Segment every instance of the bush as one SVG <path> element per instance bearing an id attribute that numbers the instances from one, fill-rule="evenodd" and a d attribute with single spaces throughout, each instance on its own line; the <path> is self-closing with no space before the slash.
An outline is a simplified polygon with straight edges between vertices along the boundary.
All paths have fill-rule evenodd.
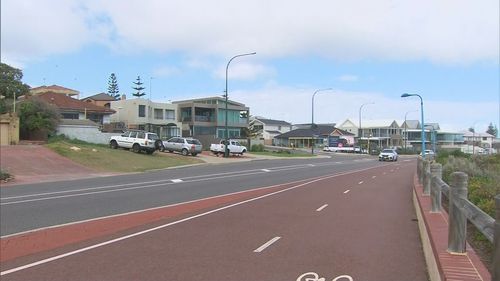
<path id="1" fill-rule="evenodd" d="M 3 170 L 0 169 L 0 180 L 5 181 L 6 181 L 11 178 L 11 175 L 7 172 Z"/>
<path id="2" fill-rule="evenodd" d="M 462 157 L 461 153 L 451 153 L 446 159 L 441 157 L 440 156 L 439 162 L 443 164 L 443 180 L 449 183 L 451 179 L 450 177 L 451 173 L 458 171 L 466 173 L 469 178 L 468 188 L 469 200 L 481 209 L 493 217 L 495 216 L 495 196 L 500 193 L 500 163 L 500 155 L 484 156 L 468 156 Z"/>
<path id="3" fill-rule="evenodd" d="M 263 152 L 264 150 L 264 145 L 262 144 L 255 144 L 251 146 L 251 150 L 249 151 L 254 152 Z"/>

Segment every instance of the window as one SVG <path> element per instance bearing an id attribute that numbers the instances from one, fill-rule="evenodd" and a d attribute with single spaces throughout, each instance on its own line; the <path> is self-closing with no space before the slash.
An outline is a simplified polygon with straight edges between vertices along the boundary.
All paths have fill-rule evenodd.
<path id="1" fill-rule="evenodd" d="M 145 108 L 146 110 L 145 105 L 139 105 L 138 108 L 139 112 L 138 113 L 138 117 L 146 117 Z"/>
<path id="2" fill-rule="evenodd" d="M 165 119 L 170 120 L 175 120 L 175 112 L 174 110 L 170 110 L 166 109 L 165 112 Z"/>
<path id="3" fill-rule="evenodd" d="M 142 139 L 144 139 L 145 135 L 145 133 L 143 132 L 138 132 L 137 134 L 137 138 Z"/>
<path id="4" fill-rule="evenodd" d="M 154 119 L 162 120 L 163 118 L 163 110 L 161 109 L 156 109 L 155 107 L 154 112 Z"/>
<path id="5" fill-rule="evenodd" d="M 133 131 L 131 132 L 130 133 L 129 137 L 131 138 L 135 138 L 137 134 L 137 132 Z"/>
<path id="6" fill-rule="evenodd" d="M 62 114 L 62 119 L 79 119 L 79 114 L 77 113 L 62 113 L 61 116 Z"/>

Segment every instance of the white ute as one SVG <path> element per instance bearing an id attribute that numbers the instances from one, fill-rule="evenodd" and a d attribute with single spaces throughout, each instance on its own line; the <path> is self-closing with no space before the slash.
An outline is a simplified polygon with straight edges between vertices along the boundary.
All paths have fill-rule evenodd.
<path id="1" fill-rule="evenodd" d="M 238 141 L 230 139 L 231 140 L 228 140 L 229 144 L 228 148 L 230 154 L 235 154 L 242 155 L 247 152 L 247 148 L 239 143 Z M 210 145 L 210 151 L 216 155 L 225 153 L 225 140 L 223 140 L 219 143 Z"/>

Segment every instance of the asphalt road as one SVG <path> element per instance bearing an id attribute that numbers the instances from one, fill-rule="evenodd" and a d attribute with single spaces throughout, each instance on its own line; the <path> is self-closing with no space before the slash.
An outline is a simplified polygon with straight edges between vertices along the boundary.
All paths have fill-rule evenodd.
<path id="1" fill-rule="evenodd" d="M 382 164 L 374 159 L 356 155 L 337 155 L 333 158 L 289 160 L 268 160 L 234 163 L 227 165 L 206 165 L 118 176 L 104 177 L 81 180 L 14 186 L 0 189 L 0 221 L 1 237 L 41 228 L 157 207 L 246 190 L 353 170 Z"/>
<path id="2" fill-rule="evenodd" d="M 401 160 L 396 163 L 386 163 L 358 158 L 338 158 L 290 161 L 265 161 L 164 171 L 125 177 L 73 182 L 60 184 L 59 188 L 48 185 L 28 186 L 23 190 L 8 189 L 9 194 L 2 194 L 2 217 L 5 209 L 10 219 L 31 209 L 32 215 L 47 222 L 28 229 L 109 214 L 108 207 L 116 213 L 154 206 L 186 201 L 245 190 L 225 203 L 198 210 L 187 208 L 184 213 L 103 237 L 97 237 L 84 241 L 2 262 L 2 280 L 338 280 L 385 280 L 427 280 L 424 262 L 411 197 L 412 177 L 415 171 L 415 162 Z M 28 196 L 37 193 L 55 192 L 62 189 L 72 188 L 73 192 Z M 59 213 L 77 213 L 84 209 L 98 209 L 84 215 Z M 272 187 L 255 191 L 255 187 Z M 52 215 L 58 217 L 53 221 L 48 218 Z"/>

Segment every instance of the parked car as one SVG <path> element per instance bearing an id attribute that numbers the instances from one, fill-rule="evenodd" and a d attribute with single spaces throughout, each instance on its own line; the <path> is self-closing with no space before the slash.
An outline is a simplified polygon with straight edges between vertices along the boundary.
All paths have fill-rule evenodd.
<path id="1" fill-rule="evenodd" d="M 179 152 L 183 155 L 186 156 L 190 154 L 195 157 L 197 154 L 202 152 L 202 143 L 198 139 L 190 138 L 178 137 L 174 137 L 162 142 L 162 144 L 160 147 L 160 151 Z"/>
<path id="2" fill-rule="evenodd" d="M 379 161 L 397 161 L 398 157 L 398 156 L 397 152 L 393 149 L 384 149 L 380 152 L 379 157 Z"/>
<path id="3" fill-rule="evenodd" d="M 434 157 L 435 155 L 434 151 L 432 150 L 423 150 L 425 151 L 425 155 L 428 156 Z M 422 153 L 420 153 L 420 156 L 422 156 Z"/>
<path id="4" fill-rule="evenodd" d="M 230 139 L 231 140 L 228 140 L 229 144 L 228 147 L 229 153 L 234 154 L 242 155 L 247 152 L 247 148 L 239 143 L 238 141 Z M 225 140 L 221 140 L 220 143 L 215 144 L 211 144 L 210 149 L 210 151 L 216 155 L 225 153 Z"/>
<path id="5" fill-rule="evenodd" d="M 120 148 L 130 149 L 134 152 L 138 153 L 139 152 L 144 151 L 148 154 L 153 154 L 156 149 L 155 144 L 159 139 L 157 134 L 145 131 L 137 130 L 131 130 L 119 135 L 115 136 L 111 136 L 109 144 L 111 148 L 115 149 Z"/>

